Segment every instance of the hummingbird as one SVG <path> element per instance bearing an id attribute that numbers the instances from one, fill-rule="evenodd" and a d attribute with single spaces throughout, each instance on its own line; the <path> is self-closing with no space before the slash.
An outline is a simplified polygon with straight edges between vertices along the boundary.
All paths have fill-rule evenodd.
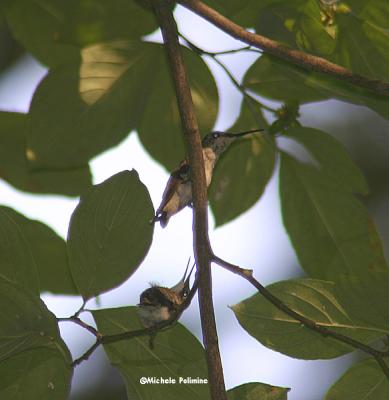
<path id="1" fill-rule="evenodd" d="M 171 173 L 162 196 L 162 200 L 151 223 L 159 221 L 162 228 L 166 227 L 171 216 L 177 213 L 187 206 L 191 206 L 192 202 L 192 191 L 190 177 L 190 168 L 188 159 L 184 159 L 180 164 L 178 168 Z M 234 133 L 215 131 L 211 132 L 204 137 L 202 141 L 202 146 L 207 188 L 210 185 L 215 165 L 220 156 L 234 141 L 243 136 L 256 132 L 260 132 L 264 129 L 256 129 L 238 133 Z"/>
<path id="2" fill-rule="evenodd" d="M 190 290 L 190 278 L 194 268 L 195 264 L 193 265 L 191 270 L 186 277 L 190 261 L 189 258 L 184 275 L 180 281 L 177 284 L 170 288 L 153 285 L 149 288 L 143 291 L 140 296 L 140 301 L 138 305 L 138 313 L 142 325 L 146 328 L 150 328 L 164 321 L 170 320 L 179 309 L 188 295 Z"/>

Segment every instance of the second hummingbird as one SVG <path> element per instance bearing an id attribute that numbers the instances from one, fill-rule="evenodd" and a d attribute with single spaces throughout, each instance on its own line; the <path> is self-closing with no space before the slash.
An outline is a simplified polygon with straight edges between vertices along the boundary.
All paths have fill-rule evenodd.
<path id="1" fill-rule="evenodd" d="M 171 216 L 177 213 L 192 203 L 192 193 L 190 177 L 190 169 L 188 160 L 184 159 L 180 164 L 178 168 L 171 173 L 163 194 L 161 203 L 156 212 L 155 217 L 150 221 L 153 223 L 159 221 L 162 228 L 166 227 Z M 214 168 L 217 161 L 220 156 L 230 145 L 234 141 L 243 136 L 256 132 L 260 132 L 264 129 L 257 129 L 236 133 L 232 133 L 216 131 L 209 133 L 203 138 L 202 143 L 203 154 L 207 188 L 210 185 L 212 178 Z"/>

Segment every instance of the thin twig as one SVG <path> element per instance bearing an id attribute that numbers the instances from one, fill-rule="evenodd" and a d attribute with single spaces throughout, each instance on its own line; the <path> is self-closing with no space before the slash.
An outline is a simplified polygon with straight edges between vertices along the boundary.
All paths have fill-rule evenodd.
<path id="1" fill-rule="evenodd" d="M 389 369 L 383 358 L 388 354 L 384 351 L 380 351 L 351 338 L 339 333 L 319 324 L 295 311 L 274 295 L 254 278 L 253 273 L 246 273 L 249 271 L 238 266 L 230 263 L 214 255 L 212 259 L 213 262 L 242 277 L 252 284 L 258 291 L 258 292 L 277 308 L 294 319 L 298 321 L 305 327 L 325 337 L 330 337 L 338 341 L 360 350 L 374 357 L 377 362 L 388 379 L 389 379 Z"/>
<path id="2" fill-rule="evenodd" d="M 151 0 L 161 30 L 173 81 L 184 134 L 188 146 L 188 156 L 191 169 L 192 194 L 193 198 L 193 234 L 195 259 L 199 270 L 199 303 L 202 331 L 207 363 L 211 396 L 212 400 L 227 400 L 226 393 L 215 319 L 212 296 L 212 286 L 210 266 L 210 247 L 208 235 L 207 192 L 201 139 L 192 99 L 191 92 L 178 38 L 177 28 L 172 13 L 171 2 L 164 0 Z"/>
<path id="3" fill-rule="evenodd" d="M 71 322 L 76 324 L 82 327 L 87 330 L 91 333 L 96 337 L 99 337 L 100 335 L 98 331 L 92 326 L 89 325 L 80 319 L 79 317 L 71 316 L 72 317 L 57 318 L 57 321 L 60 322 Z"/>
<path id="4" fill-rule="evenodd" d="M 322 58 L 285 46 L 278 42 L 263 36 L 249 32 L 242 27 L 230 20 L 199 0 L 179 0 L 180 4 L 202 17 L 236 39 L 262 50 L 277 57 L 293 63 L 311 71 L 325 74 L 353 85 L 359 87 L 366 89 L 379 95 L 389 96 L 389 83 L 377 79 L 373 79 L 354 73 L 348 69 Z"/>

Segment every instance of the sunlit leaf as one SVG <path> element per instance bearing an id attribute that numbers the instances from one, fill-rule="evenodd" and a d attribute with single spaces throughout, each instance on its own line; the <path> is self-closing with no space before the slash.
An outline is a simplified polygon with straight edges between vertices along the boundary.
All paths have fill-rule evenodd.
<path id="1" fill-rule="evenodd" d="M 350 189 L 351 192 L 365 194 L 369 193 L 367 183 L 360 169 L 354 163 L 345 149 L 340 142 L 330 135 L 317 129 L 305 127 L 296 127 L 286 130 L 284 135 L 293 139 L 300 143 L 310 152 L 313 157 L 319 164 L 320 171 L 344 189 Z"/>
<path id="2" fill-rule="evenodd" d="M 151 244 L 153 232 L 153 227 L 149 222 L 154 214 L 152 203 L 147 189 L 139 179 L 137 172 L 133 170 L 120 172 L 100 184 L 93 187 L 81 200 L 72 216 L 69 230 L 68 241 L 69 260 L 72 273 L 76 285 L 84 299 L 88 299 L 113 288 L 121 284 L 134 272 L 146 255 Z"/>
<path id="3" fill-rule="evenodd" d="M 273 138 L 265 134 L 259 133 L 255 133 L 247 139 L 243 139 L 232 145 L 221 158 L 218 162 L 213 177 L 209 195 L 211 207 L 215 217 L 217 227 L 218 226 L 230 221 L 247 210 L 257 202 L 261 196 L 273 172 L 275 160 L 275 148 Z M 240 115 L 234 126 L 227 130 L 234 133 L 251 129 L 260 129 L 266 127 L 266 122 L 260 113 L 258 116 L 258 122 L 254 119 L 245 103 L 243 103 Z M 257 125 L 261 122 L 261 126 Z"/>
<path id="4" fill-rule="evenodd" d="M 41 222 L 29 219 L 10 208 L 0 206 L 0 211 L 5 213 L 14 221 L 26 240 L 37 267 L 40 283 L 40 291 L 43 292 L 47 291 L 52 293 L 71 294 L 77 294 L 77 290 L 75 286 L 71 275 L 67 257 L 66 244 L 64 240 L 60 237 L 50 228 Z"/>
<path id="5" fill-rule="evenodd" d="M 208 379 L 204 350 L 199 341 L 182 325 L 178 324 L 174 328 L 158 333 L 154 341 L 154 349 L 149 349 L 149 337 L 138 337 L 115 343 L 103 345 L 105 350 L 112 364 L 120 370 L 126 384 L 128 398 L 136 400 L 151 398 L 157 400 L 206 399 L 210 399 L 208 384 L 180 383 L 180 379 L 195 378 Z M 136 330 L 141 328 L 135 306 L 122 308 L 93 311 L 93 315 L 96 321 L 99 331 L 105 335 L 116 334 L 131 330 Z M 152 377 L 167 379 L 176 379 L 176 384 L 141 384 L 140 378 Z"/>
<path id="6" fill-rule="evenodd" d="M 41 83 L 34 96 L 31 107 L 31 130 L 28 140 L 29 147 L 33 153 L 35 165 L 65 167 L 79 165 L 106 149 L 115 145 L 125 138 L 131 130 L 138 129 L 141 140 L 147 151 L 167 168 L 172 170 L 185 155 L 180 122 L 174 91 L 163 47 L 159 44 L 122 41 L 95 44 L 82 50 L 82 61 L 80 65 L 73 65 L 51 71 Z M 212 76 L 202 59 L 188 50 L 183 49 L 190 78 L 193 98 L 201 130 L 207 132 L 213 125 L 216 117 L 218 101 L 216 87 Z"/>
<path id="7" fill-rule="evenodd" d="M 305 327 L 299 322 L 278 309 L 258 293 L 238 304 L 233 306 L 232 308 L 239 322 L 247 332 L 267 347 L 296 358 L 307 359 L 327 359 L 336 357 L 354 350 L 351 346 L 320 334 Z M 368 343 L 373 340 L 382 336 L 387 332 L 369 325 L 361 325 L 359 320 L 356 324 L 336 297 L 335 283 L 309 279 L 302 279 L 279 282 L 268 286 L 268 290 L 295 311 L 322 326 L 364 343 Z"/>
<path id="8" fill-rule="evenodd" d="M 38 274 L 35 262 L 25 237 L 17 223 L 9 214 L 0 208 L 0 279 L 17 284 L 24 288 L 25 290 L 35 294 L 39 294 L 39 281 Z"/>
<path id="9" fill-rule="evenodd" d="M 26 148 L 26 133 L 28 129 L 28 116 L 24 114 L 7 112 L 0 112 L 0 177 L 18 189 L 34 193 L 50 193 L 61 194 L 71 196 L 77 196 L 91 186 L 91 175 L 88 165 L 61 170 L 50 169 L 37 171 L 33 171 L 30 167 L 26 155 L 33 159 L 35 154 Z"/>
<path id="10" fill-rule="evenodd" d="M 372 273 L 385 270 L 386 266 L 381 264 L 381 259 L 375 250 L 371 232 L 371 225 L 369 215 L 363 205 L 347 190 L 312 166 L 298 162 L 285 154 L 281 154 L 280 189 L 283 221 L 302 266 L 311 277 L 332 280 L 338 280 L 343 277 L 353 277 L 366 278 Z"/>
<path id="11" fill-rule="evenodd" d="M 342 400 L 346 398 L 356 400 L 387 400 L 389 397 L 389 381 L 376 361 L 372 359 L 368 359 L 355 364 L 343 374 L 340 378 L 330 389 L 326 395 L 325 400 Z"/>
<path id="12" fill-rule="evenodd" d="M 62 354 L 57 349 L 49 349 L 40 347 L 22 352 L 13 357 L 6 360 L 0 361 L 0 398 L 6 400 L 67 400 L 70 390 L 70 385 L 73 371 L 70 365 L 70 354 L 68 360 L 65 360 Z"/>
<path id="13" fill-rule="evenodd" d="M 53 349 L 59 351 L 63 358 L 69 362 L 69 352 L 60 337 L 56 318 L 39 298 L 22 289 L 21 287 L 8 282 L 0 278 L 0 362 L 10 358 L 28 349 L 37 348 L 42 348 Z"/>
<path id="14" fill-rule="evenodd" d="M 265 400 L 287 400 L 287 393 L 291 389 L 268 385 L 263 383 L 252 382 L 241 385 L 227 391 L 227 396 L 228 400 L 254 400 L 258 399 Z"/>
<path id="15" fill-rule="evenodd" d="M 117 39 L 136 39 L 155 30 L 157 26 L 156 21 L 152 13 L 142 8 L 134 0 L 96 0 L 92 2 L 88 0 L 14 0 L 7 5 L 6 12 L 8 22 L 12 29 L 14 35 L 25 47 L 30 52 L 43 63 L 52 67 L 73 62 L 79 60 L 79 50 L 86 45 Z"/>

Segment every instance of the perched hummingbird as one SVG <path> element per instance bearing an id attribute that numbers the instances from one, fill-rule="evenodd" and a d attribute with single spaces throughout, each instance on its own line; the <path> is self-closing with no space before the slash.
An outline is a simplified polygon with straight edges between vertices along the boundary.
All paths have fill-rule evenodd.
<path id="1" fill-rule="evenodd" d="M 151 222 L 152 224 L 160 220 L 160 225 L 164 228 L 168 223 L 170 217 L 192 203 L 192 196 L 189 161 L 185 158 L 180 164 L 178 168 L 171 173 L 163 194 L 161 203 L 157 210 L 155 215 Z M 215 131 L 208 134 L 203 138 L 202 143 L 206 180 L 207 188 L 210 184 L 212 179 L 213 170 L 216 163 L 221 154 L 229 147 L 232 142 L 243 136 L 256 132 L 260 132 L 264 129 L 256 129 L 234 134 L 232 133 Z"/>
<path id="2" fill-rule="evenodd" d="M 163 321 L 166 321 L 172 318 L 187 297 L 189 292 L 190 278 L 194 268 L 195 263 L 187 277 L 186 275 L 188 270 L 190 260 L 189 260 L 183 277 L 175 286 L 168 288 L 154 285 L 142 292 L 140 296 L 140 302 L 138 305 L 138 312 L 141 323 L 145 328 L 149 328 Z"/>

